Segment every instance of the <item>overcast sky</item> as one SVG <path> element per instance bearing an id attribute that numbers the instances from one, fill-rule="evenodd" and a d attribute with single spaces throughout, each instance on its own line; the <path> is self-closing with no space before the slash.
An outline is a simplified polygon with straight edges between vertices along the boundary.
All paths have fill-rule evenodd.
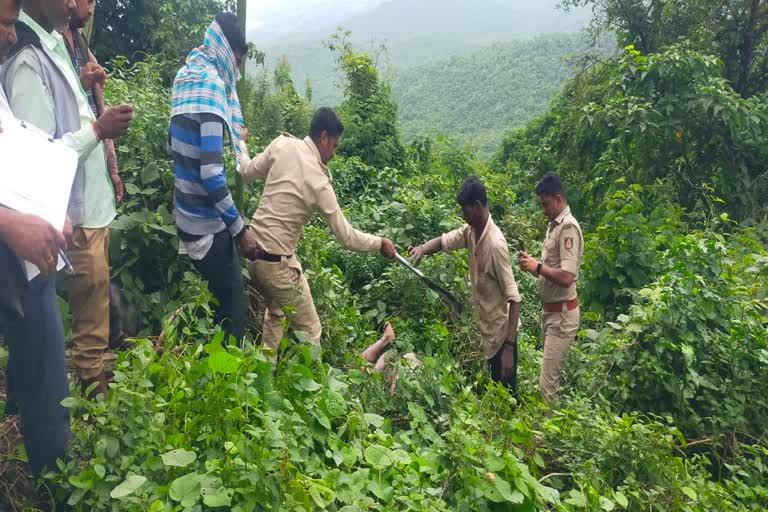
<path id="1" fill-rule="evenodd" d="M 304 26 L 313 19 L 332 20 L 342 20 L 354 13 L 364 9 L 368 6 L 381 3 L 385 0 L 248 0 L 247 15 L 247 32 L 252 35 L 259 32 L 290 32 L 300 26 Z"/>
<path id="2" fill-rule="evenodd" d="M 269 23 L 283 23 L 289 21 L 295 14 L 307 14 L 310 9 L 315 8 L 326 8 L 345 11 L 355 7 L 356 5 L 373 3 L 371 1 L 365 2 L 358 0 L 335 0 L 333 3 L 328 0 L 250 0 L 248 3 L 248 31 L 252 30 L 262 28 Z"/>

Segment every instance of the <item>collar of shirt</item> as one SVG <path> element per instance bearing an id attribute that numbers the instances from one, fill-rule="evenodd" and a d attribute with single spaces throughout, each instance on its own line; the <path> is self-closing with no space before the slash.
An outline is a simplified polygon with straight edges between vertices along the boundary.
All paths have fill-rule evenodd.
<path id="1" fill-rule="evenodd" d="M 559 225 L 560 224 L 564 221 L 565 217 L 571 213 L 570 207 L 566 206 L 563 210 L 552 222 L 553 226 Z"/>
<path id="2" fill-rule="evenodd" d="M 28 26 L 34 31 L 41 41 L 50 51 L 55 52 L 58 44 L 63 44 L 63 41 L 60 37 L 57 39 L 54 34 L 61 36 L 56 32 L 48 32 L 42 27 L 23 10 L 22 10 L 19 16 L 19 20 Z"/>
<path id="3" fill-rule="evenodd" d="M 333 178 L 329 168 L 323 163 L 319 150 L 314 142 L 311 137 L 308 136 L 303 139 L 305 143 L 316 158 L 321 167 L 328 177 L 333 183 Z"/>
<path id="4" fill-rule="evenodd" d="M 22 9 L 19 16 L 19 20 L 31 28 L 50 52 L 60 58 L 59 67 L 66 65 L 72 72 L 72 76 L 65 72 L 65 75 L 73 88 L 76 95 L 78 90 L 85 96 L 85 93 L 79 80 L 78 74 L 74 69 L 66 44 L 62 35 L 58 31 L 48 32 L 33 19 Z"/>

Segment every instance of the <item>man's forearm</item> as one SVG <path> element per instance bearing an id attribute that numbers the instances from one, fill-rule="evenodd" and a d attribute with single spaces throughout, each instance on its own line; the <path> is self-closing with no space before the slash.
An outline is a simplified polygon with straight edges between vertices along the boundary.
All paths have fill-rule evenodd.
<path id="1" fill-rule="evenodd" d="M 436 237 L 423 245 L 424 255 L 432 255 L 437 253 L 442 250 L 442 237 Z"/>
<path id="2" fill-rule="evenodd" d="M 108 169 L 110 174 L 118 174 L 118 165 L 115 147 L 114 140 L 104 140 Z"/>
<path id="3" fill-rule="evenodd" d="M 521 304 L 520 302 L 509 302 L 509 320 L 507 341 L 512 341 L 516 340 L 520 318 Z"/>
<path id="4" fill-rule="evenodd" d="M 542 264 L 541 275 L 546 279 L 558 286 L 565 288 L 569 287 L 573 284 L 575 277 L 574 275 L 568 272 Z"/>

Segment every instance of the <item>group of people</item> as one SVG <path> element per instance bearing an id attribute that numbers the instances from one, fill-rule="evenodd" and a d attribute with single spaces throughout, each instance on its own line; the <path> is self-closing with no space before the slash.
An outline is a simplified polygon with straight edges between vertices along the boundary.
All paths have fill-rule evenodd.
<path id="1" fill-rule="evenodd" d="M 62 250 L 75 271 L 64 279 L 72 318 L 72 359 L 84 389 L 106 398 L 109 392 L 104 360 L 110 337 L 108 235 L 122 191 L 113 141 L 126 133 L 132 121 L 131 106 L 105 107 L 102 95 L 107 76 L 92 54 L 80 30 L 92 14 L 94 0 L 22 0 L 0 0 L 0 119 L 28 122 L 76 152 L 79 160 L 67 211 L 67 221 L 63 234 L 39 218 L 0 206 L 0 286 L 16 292 L 0 294 L 0 304 L 10 356 L 6 376 L 9 402 L 18 407 L 31 468 L 38 475 L 66 453 L 70 417 L 60 401 L 69 394 L 62 323 L 57 302 L 55 271 Z M 193 50 L 173 82 L 168 145 L 175 176 L 174 203 L 180 255 L 191 260 L 218 302 L 215 319 L 230 340 L 240 343 L 244 337 L 247 307 L 241 257 L 245 259 L 252 282 L 266 302 L 261 341 L 272 360 L 277 360 L 285 326 L 305 333 L 312 344 L 320 344 L 322 328 L 296 249 L 304 226 L 318 211 L 344 248 L 360 252 L 377 252 L 390 260 L 398 254 L 392 241 L 353 229 L 339 206 L 328 164 L 334 156 L 345 127 L 330 107 L 316 110 L 304 140 L 282 133 L 254 158 L 249 155 L 236 84 L 248 47 L 236 16 L 222 12 L 208 28 L 203 45 Z M 494 380 L 514 388 L 516 384 L 517 336 L 522 301 L 514 277 L 507 242 L 490 215 L 485 187 L 477 177 L 469 177 L 456 198 L 467 224 L 410 250 L 415 263 L 439 251 L 468 250 L 471 286 L 485 356 Z M 560 178 L 549 172 L 536 189 L 550 223 L 540 262 L 522 251 L 518 254 L 518 268 L 539 278 L 543 304 L 544 358 L 540 381 L 545 399 L 555 399 L 565 356 L 578 331 L 579 313 L 576 286 L 583 249 L 581 230 L 568 207 Z M 244 181 L 265 180 L 260 204 L 249 223 L 242 218 L 228 187 L 224 150 L 229 141 L 236 155 L 237 171 Z M 395 336 L 389 325 L 384 337 L 362 355 L 381 370 L 382 355 Z M 21 274 L 20 258 L 35 264 L 42 273 L 30 282 Z M 24 172 L 3 168 L 0 172 Z"/>
<path id="2" fill-rule="evenodd" d="M 115 202 L 123 197 L 113 141 L 126 133 L 132 121 L 132 108 L 128 105 L 106 108 L 103 93 L 107 76 L 90 51 L 80 31 L 93 13 L 93 0 L 24 0 L 23 9 L 20 0 L 0 0 L 0 118 L 3 123 L 28 123 L 77 153 L 78 163 L 70 193 L 63 233 L 38 217 L 0 206 L 0 260 L 3 264 L 0 279 L 0 305 L 9 359 L 6 371 L 7 409 L 16 410 L 21 417 L 23 434 L 32 471 L 38 475 L 44 468 L 56 468 L 56 460 L 65 455 L 70 435 L 68 411 L 60 403 L 69 393 L 64 334 L 57 298 L 55 273 L 61 251 L 65 252 L 73 271 L 62 278 L 72 316 L 72 361 L 84 389 L 106 396 L 108 389 L 104 361 L 110 337 L 110 297 L 108 252 L 110 224 L 116 216 Z M 38 267 L 41 274 L 29 282 L 18 260 L 27 260 Z M 24 173 L 24 169 L 2 168 L 4 173 Z M 51 167 L 51 174 L 62 171 Z"/>
<path id="3" fill-rule="evenodd" d="M 285 133 L 279 136 L 252 159 L 245 144 L 246 135 L 235 85 L 239 66 L 248 47 L 233 15 L 221 15 L 207 31 L 204 46 L 193 51 L 174 81 L 169 141 L 175 170 L 175 206 L 180 254 L 190 257 L 219 303 L 215 320 L 239 343 L 244 333 L 246 302 L 240 255 L 245 256 L 251 280 L 266 302 L 261 340 L 274 361 L 278 356 L 284 325 L 305 333 L 312 344 L 320 344 L 322 329 L 303 269 L 295 253 L 303 226 L 319 211 L 343 247 L 358 252 L 378 252 L 390 259 L 397 253 L 391 240 L 354 230 L 339 207 L 328 163 L 333 157 L 345 127 L 331 108 L 317 109 L 304 140 Z M 521 302 L 512 269 L 507 241 L 490 216 L 485 185 L 475 176 L 465 180 L 457 198 L 467 224 L 410 250 L 417 265 L 425 255 L 468 248 L 473 301 L 478 316 L 484 354 L 494 380 L 516 388 L 517 339 Z M 555 399 L 565 356 L 578 331 L 579 314 L 576 284 L 583 251 L 581 227 L 570 212 L 560 178 L 551 173 L 545 175 L 536 190 L 550 223 L 541 263 L 523 251 L 517 256 L 520 269 L 539 278 L 543 304 L 544 355 L 539 387 L 547 400 Z M 256 179 L 265 180 L 260 204 L 249 224 L 243 220 L 228 189 L 223 154 L 227 133 L 237 153 L 238 173 L 246 184 Z M 376 347 L 388 344 L 392 336 L 387 334 L 365 353 L 382 355 Z M 288 320 L 284 311 L 289 305 L 294 312 Z"/>

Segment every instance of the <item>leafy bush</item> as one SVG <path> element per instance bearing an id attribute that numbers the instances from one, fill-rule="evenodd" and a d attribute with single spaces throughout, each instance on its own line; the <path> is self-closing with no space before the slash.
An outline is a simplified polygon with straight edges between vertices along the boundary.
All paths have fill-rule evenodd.
<path id="1" fill-rule="evenodd" d="M 339 107 L 339 113 L 346 127 L 344 137 L 340 144 L 339 153 L 346 156 L 357 156 L 369 164 L 378 167 L 399 167 L 403 164 L 405 152 L 400 140 L 398 121 L 398 105 L 393 99 L 389 81 L 380 80 L 378 72 L 371 56 L 366 53 L 359 53 L 354 50 L 345 33 L 340 33 L 327 43 L 331 50 L 338 52 L 338 64 L 345 77 L 345 100 Z"/>
<path id="2" fill-rule="evenodd" d="M 659 253 L 664 250 L 678 233 L 685 230 L 683 210 L 670 200 L 664 201 L 664 184 L 645 188 L 639 185 L 626 186 L 623 178 L 616 183 L 618 189 L 607 197 L 599 209 L 605 213 L 593 232 L 585 237 L 585 254 L 580 295 L 583 302 L 596 312 L 604 312 L 613 319 L 618 314 L 625 312 L 634 299 L 635 292 L 650 283 L 666 265 Z"/>
<path id="3" fill-rule="evenodd" d="M 366 410 L 356 389 L 368 378 L 358 371 L 347 376 L 320 362 L 317 351 L 299 346 L 283 362 L 272 380 L 272 366 L 258 353 L 244 353 L 234 348 L 224 349 L 214 340 L 210 345 L 190 345 L 179 355 L 168 353 L 160 358 L 146 341 L 118 362 L 109 402 L 68 401 L 89 419 L 78 430 L 77 449 L 85 465 L 69 461 L 58 480 L 75 509 L 147 510 L 180 510 L 225 507 L 231 510 L 383 510 L 395 507 L 411 510 L 493 510 L 497 503 L 517 504 L 527 511 L 557 501 L 557 493 L 540 484 L 515 452 L 503 451 L 483 439 L 483 429 L 473 420 L 481 404 L 473 394 L 462 390 L 448 368 L 442 369 L 438 394 L 456 394 L 437 425 L 419 404 L 410 401 L 410 428 L 396 429 L 388 419 Z M 433 399 L 424 394 L 425 404 Z"/>
<path id="4" fill-rule="evenodd" d="M 600 331 L 589 331 L 580 348 L 575 372 L 584 387 L 620 405 L 622 411 L 640 410 L 671 416 L 687 437 L 714 436 L 716 445 L 719 434 L 727 434 L 732 438 L 760 439 L 768 424 L 768 410 L 763 402 L 750 399 L 768 391 L 768 329 L 768 295 L 765 285 L 768 260 L 764 252 L 743 255 L 738 248 L 743 244 L 736 235 L 728 238 L 713 233 L 696 233 L 677 238 L 658 258 L 662 270 L 654 281 L 637 293 L 637 301 L 626 313 Z"/>

